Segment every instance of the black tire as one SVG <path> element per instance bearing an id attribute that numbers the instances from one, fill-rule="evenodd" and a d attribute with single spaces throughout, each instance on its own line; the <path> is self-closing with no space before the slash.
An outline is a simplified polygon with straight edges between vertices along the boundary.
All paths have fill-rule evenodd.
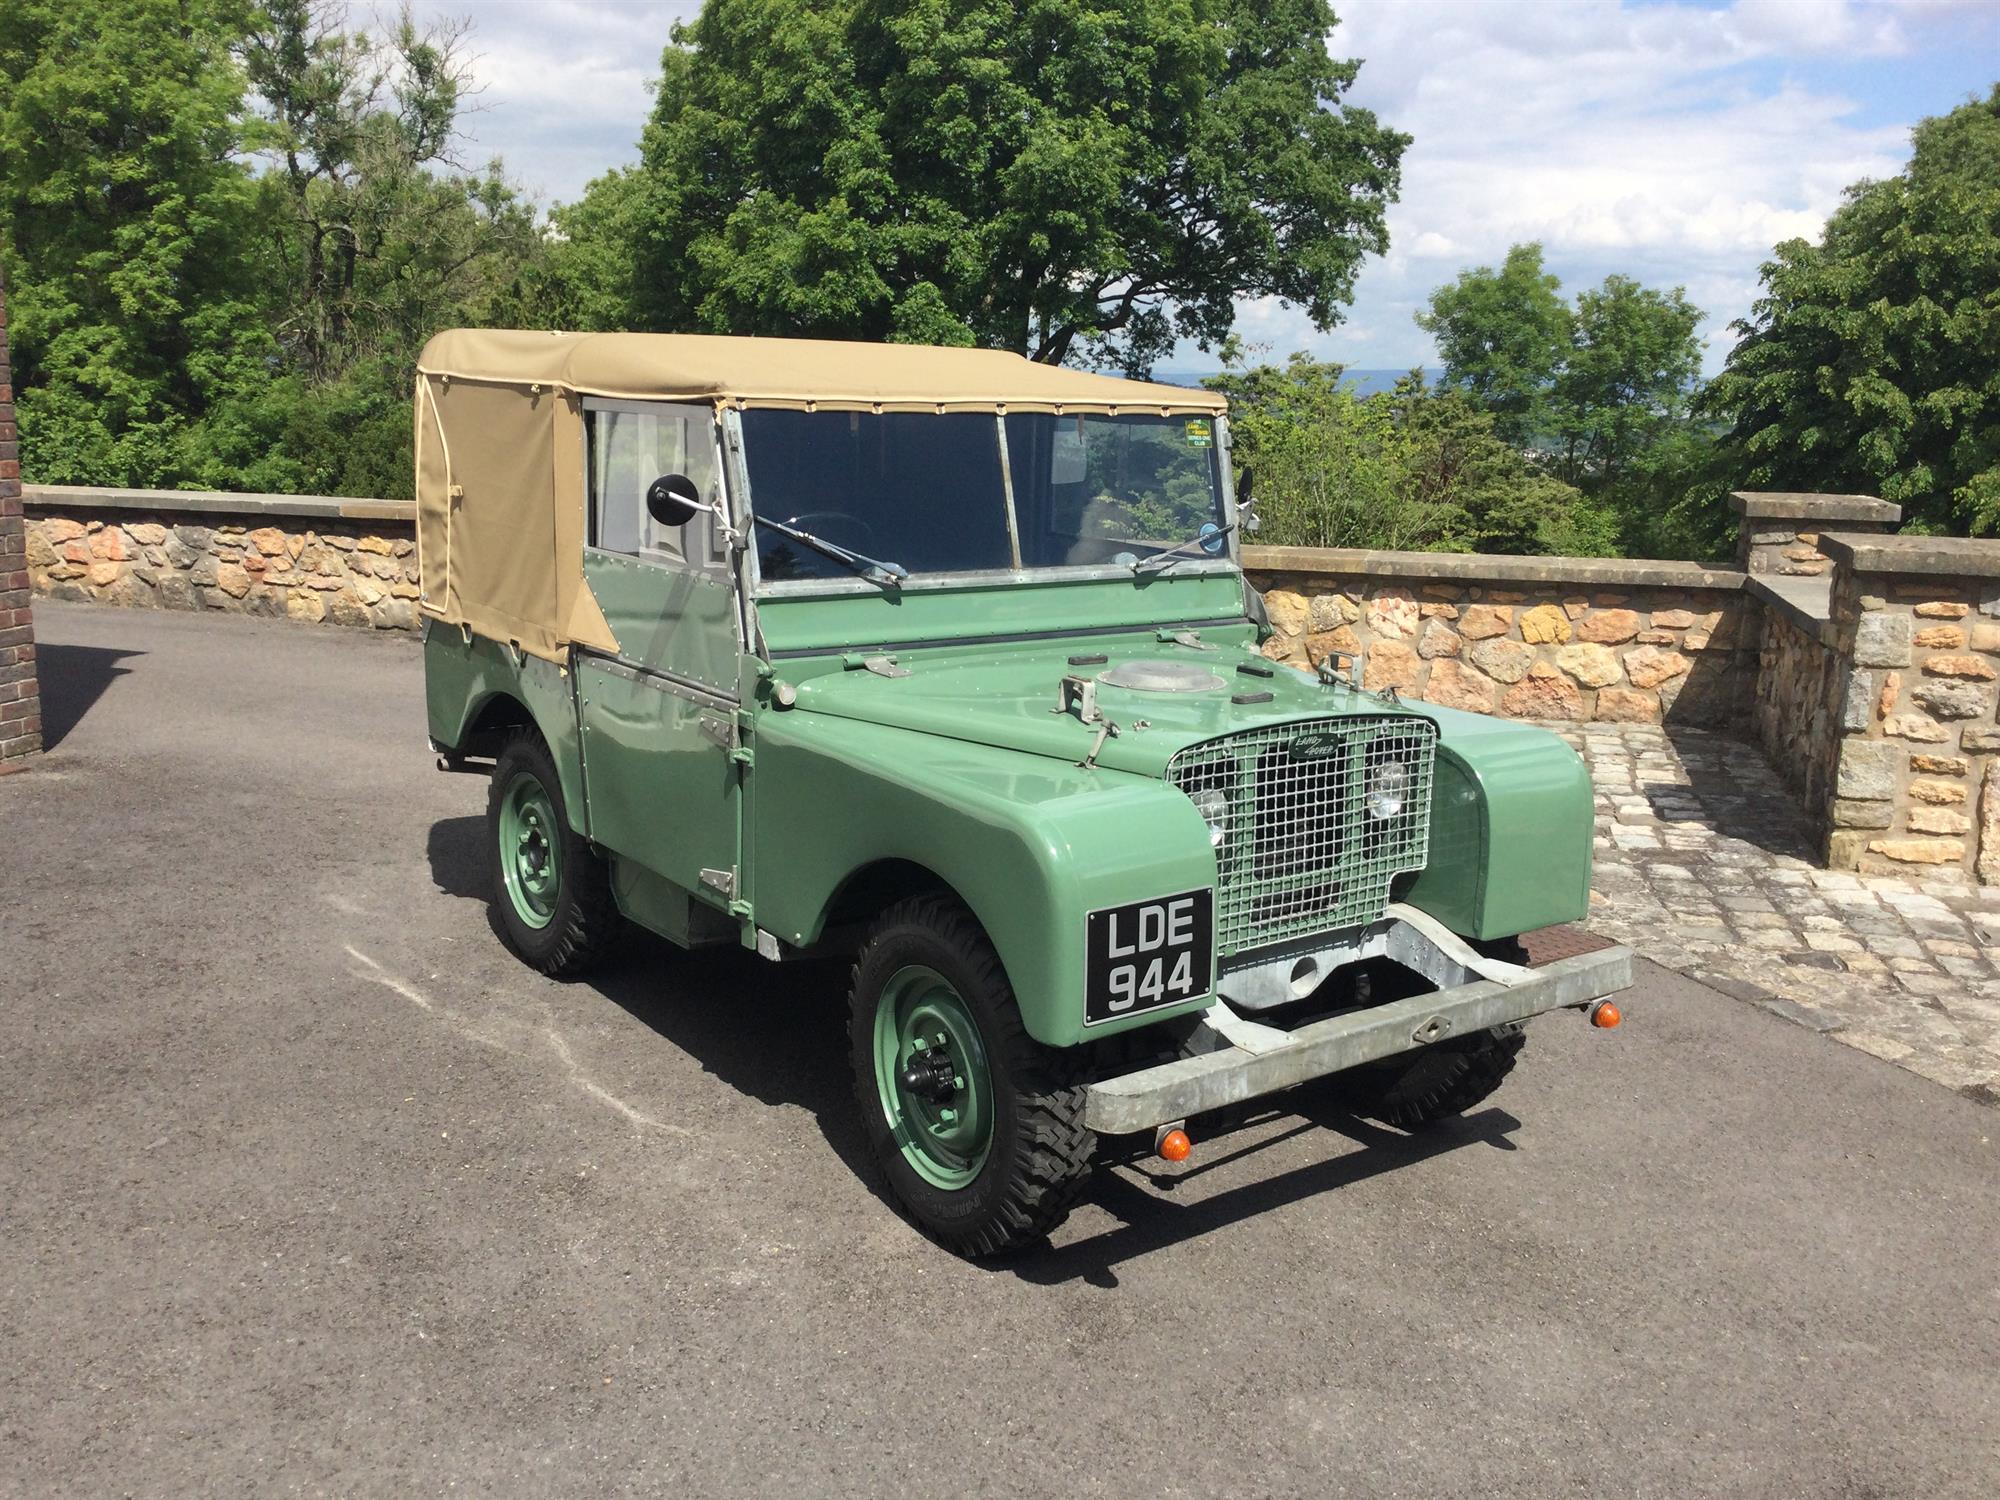
<path id="1" fill-rule="evenodd" d="M 1513 1068 L 1526 1039 L 1519 1027 L 1506 1027 L 1459 1039 L 1437 1043 L 1419 1052 L 1357 1069 L 1336 1079 L 1336 1088 L 1342 1104 L 1358 1113 L 1407 1131 L 1416 1131 L 1475 1108 L 1496 1092 Z"/>
<path id="2" fill-rule="evenodd" d="M 1340 1102 L 1355 1112 L 1410 1132 L 1471 1110 L 1493 1095 L 1511 1072 L 1525 1044 L 1525 1030 L 1516 1024 L 1433 1045 L 1420 1051 L 1355 1069 L 1333 1080 Z M 1517 938 L 1474 943 L 1486 955 L 1512 963 L 1524 963 L 1526 951 Z"/>
<path id="3" fill-rule="evenodd" d="M 608 864 L 601 854 L 571 828 L 555 763 L 541 737 L 531 729 L 518 729 L 505 741 L 497 758 L 489 789 L 487 849 L 494 910 L 507 945 L 527 963 L 555 979 L 575 979 L 589 972 L 609 951 L 619 934 L 622 920 L 612 896 Z M 504 808 L 511 791 L 525 778 L 531 778 L 545 795 L 553 814 L 545 843 L 551 846 L 557 875 L 545 920 L 538 924 L 525 916 L 508 882 L 508 853 L 503 847 Z"/>
<path id="4" fill-rule="evenodd" d="M 971 913 L 950 897 L 925 895 L 890 907 L 873 925 L 852 970 L 850 1036 L 857 1098 L 870 1151 L 901 1211 L 925 1234 L 954 1253 L 975 1258 L 999 1254 L 1039 1239 L 1063 1221 L 1088 1180 L 1096 1138 L 1084 1125 L 1084 1049 L 1061 1050 L 1044 1047 L 1028 1035 L 998 956 Z M 898 1121 L 891 1119 L 893 1084 L 880 1078 L 878 1018 L 894 1033 L 892 980 L 925 969 L 945 981 L 965 1015 L 976 1026 L 990 1084 L 990 1141 L 980 1164 L 966 1163 L 963 1185 L 943 1186 L 926 1178 L 897 1138 Z"/>

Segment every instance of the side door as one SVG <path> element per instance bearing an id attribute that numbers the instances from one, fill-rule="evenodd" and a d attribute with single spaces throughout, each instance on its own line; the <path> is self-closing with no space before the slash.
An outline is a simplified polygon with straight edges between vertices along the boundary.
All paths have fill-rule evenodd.
<path id="1" fill-rule="evenodd" d="M 575 662 L 591 833 L 595 841 L 720 907 L 734 897 L 740 859 L 741 773 L 730 752 L 736 741 L 740 626 L 726 540 L 711 516 L 701 516 L 679 529 L 661 528 L 647 514 L 645 491 L 661 475 L 685 474 L 710 501 L 724 497 L 716 417 L 710 407 L 587 399 L 584 404 L 588 510 L 584 574 L 620 648 L 614 657 L 580 652 Z"/>

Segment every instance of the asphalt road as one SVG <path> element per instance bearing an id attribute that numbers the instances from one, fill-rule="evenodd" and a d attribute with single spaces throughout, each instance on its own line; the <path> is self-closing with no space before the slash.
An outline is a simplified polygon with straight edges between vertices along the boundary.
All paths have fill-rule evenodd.
<path id="1" fill-rule="evenodd" d="M 40 606 L 50 756 L 0 788 L 0 1148 L 0 1493 L 885 1495 L 1990 1496 L 2000 1475 L 2000 1114 L 1650 966 L 1614 1034 L 1562 1015 L 1535 1022 L 1522 1066 L 1491 1107 L 1419 1140 L 1338 1118 L 1277 1117 L 1198 1148 L 1179 1173 L 1109 1169 L 1046 1254 L 992 1269 L 958 1263 L 902 1225 L 865 1176 L 840 1045 L 839 974 L 641 943 L 601 984 L 560 987 L 511 960 L 488 927 L 479 868 L 483 783 L 433 772 L 424 744 L 419 653 L 410 641 L 271 622 Z"/>

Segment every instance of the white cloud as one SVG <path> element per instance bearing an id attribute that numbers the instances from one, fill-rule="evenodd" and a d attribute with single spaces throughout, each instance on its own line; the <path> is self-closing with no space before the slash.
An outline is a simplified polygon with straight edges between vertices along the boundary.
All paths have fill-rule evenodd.
<path id="1" fill-rule="evenodd" d="M 1758 266 L 1782 238 L 1816 235 L 1847 183 L 1896 171 L 1906 155 L 1908 121 L 1876 124 L 1828 76 L 1854 79 L 1857 59 L 1885 78 L 1913 58 L 2000 39 L 1994 0 L 1742 0 L 1721 9 L 1693 0 L 1622 4 L 1617 0 L 1336 0 L 1335 54 L 1365 60 L 1350 100 L 1415 138 L 1405 158 L 1403 200 L 1390 211 L 1392 252 L 1364 270 L 1348 322 L 1321 336 L 1299 314 L 1268 302 L 1243 307 L 1240 333 L 1280 355 L 1304 346 L 1356 366 L 1402 367 L 1428 358 L 1429 343 L 1410 319 L 1431 290 L 1468 265 L 1497 262 L 1512 242 L 1542 240 L 1551 267 L 1571 290 L 1620 271 L 1658 285 L 1682 285 L 1707 311 L 1711 366 L 1731 340 L 1726 328 L 1756 297 Z M 470 15 L 484 91 L 468 124 L 470 158 L 502 154 L 512 175 L 546 202 L 574 200 L 590 177 L 634 159 L 670 24 L 699 10 L 695 0 L 665 5 L 619 0 L 417 0 L 418 16 Z"/>
<path id="2" fill-rule="evenodd" d="M 1399 366 L 1427 356 L 1428 343 L 1410 320 L 1432 289 L 1468 265 L 1496 263 L 1513 242 L 1542 241 L 1549 265 L 1571 290 L 1617 270 L 1659 285 L 1682 285 L 1711 315 L 1704 327 L 1713 366 L 1732 340 L 1727 327 L 1756 297 L 1756 269 L 1781 239 L 1816 236 L 1847 183 L 1896 171 L 1907 154 L 1907 123 L 1887 127 L 1858 124 L 1856 101 L 1811 81 L 1825 57 L 1893 59 L 1908 52 L 1952 0 L 1923 9 L 1839 0 L 1744 0 L 1725 10 L 1670 3 L 1629 8 L 1607 0 L 1482 5 L 1442 0 L 1345 0 L 1333 42 L 1335 54 L 1365 59 L 1351 99 L 1415 138 L 1405 158 L 1403 199 L 1390 213 L 1392 253 L 1363 272 L 1352 325 L 1319 336 L 1298 316 L 1263 318 L 1270 334 L 1361 366 Z"/>
<path id="3" fill-rule="evenodd" d="M 480 94 L 462 121 L 466 141 L 460 155 L 474 161 L 493 155 L 504 157 L 509 174 L 545 203 L 575 200 L 592 177 L 637 160 L 639 136 L 652 107 L 652 89 L 672 23 L 698 13 L 698 0 L 659 4 L 596 0 L 414 0 L 419 22 L 447 18 L 470 19 Z"/>

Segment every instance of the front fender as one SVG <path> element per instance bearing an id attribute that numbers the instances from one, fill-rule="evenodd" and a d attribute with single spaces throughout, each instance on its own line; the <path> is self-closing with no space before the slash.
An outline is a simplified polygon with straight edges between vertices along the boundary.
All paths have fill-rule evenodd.
<path id="1" fill-rule="evenodd" d="M 1534 726 L 1477 714 L 1412 704 L 1438 723 L 1440 732 L 1427 865 L 1404 899 L 1471 939 L 1496 939 L 1584 918 L 1588 915 L 1595 822 L 1593 784 L 1582 758 L 1556 734 Z"/>
<path id="2" fill-rule="evenodd" d="M 1082 1040 L 1086 912 L 1214 884 L 1216 871 L 1206 825 L 1186 797 L 1158 780 L 827 715 L 774 711 L 758 717 L 748 839 L 749 892 L 759 926 L 801 946 L 818 939 L 835 896 L 853 873 L 882 860 L 913 861 L 946 882 L 973 912 L 996 947 L 1031 1035 L 1047 1045 L 1066 1046 Z M 1093 1034 L 1129 1029 L 1208 1005 L 1209 997 L 1093 1028 Z"/>

